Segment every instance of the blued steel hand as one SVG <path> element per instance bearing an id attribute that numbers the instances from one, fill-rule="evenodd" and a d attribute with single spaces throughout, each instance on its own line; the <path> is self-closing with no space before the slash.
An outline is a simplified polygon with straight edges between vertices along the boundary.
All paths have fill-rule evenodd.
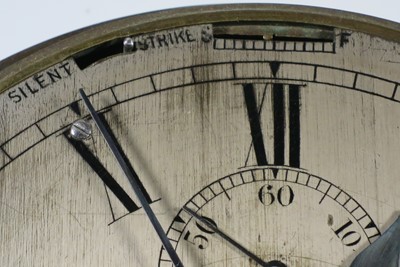
<path id="1" fill-rule="evenodd" d="M 139 180 L 138 176 L 134 170 L 131 171 L 117 147 L 117 146 L 109 133 L 89 100 L 86 95 L 83 89 L 80 89 L 79 92 L 83 101 L 96 124 L 107 143 L 113 154 L 117 160 L 120 166 L 130 183 L 133 189 L 149 219 L 152 225 L 156 231 L 165 249 L 169 255 L 175 267 L 183 267 L 183 265 L 161 226 L 159 222 L 151 208 L 148 202 L 140 189 L 136 181 Z"/>
<path id="2" fill-rule="evenodd" d="M 377 266 L 388 267 L 400 267 L 400 216 L 389 228 L 383 235 L 364 250 L 360 253 L 352 263 L 350 267 L 373 267 Z"/>
<path id="3" fill-rule="evenodd" d="M 264 261 L 260 258 L 245 248 L 226 234 L 220 230 L 214 225 L 209 222 L 202 217 L 197 214 L 192 210 L 190 208 L 184 207 L 183 208 L 183 209 L 200 222 L 204 224 L 213 231 L 224 239 L 229 243 L 238 249 L 256 262 L 261 266 L 266 267 L 275 267 L 269 263 Z"/>

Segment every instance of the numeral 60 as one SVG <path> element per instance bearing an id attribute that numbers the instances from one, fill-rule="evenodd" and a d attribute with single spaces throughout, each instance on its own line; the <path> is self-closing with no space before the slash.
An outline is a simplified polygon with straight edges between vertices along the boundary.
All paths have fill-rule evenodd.
<path id="1" fill-rule="evenodd" d="M 271 185 L 265 185 L 260 188 L 260 189 L 258 193 L 258 196 L 261 203 L 267 206 L 274 204 L 276 200 L 280 205 L 284 207 L 288 206 L 293 203 L 294 199 L 294 194 L 293 190 L 289 185 L 285 185 L 281 187 L 276 191 L 273 190 L 273 186 Z"/>

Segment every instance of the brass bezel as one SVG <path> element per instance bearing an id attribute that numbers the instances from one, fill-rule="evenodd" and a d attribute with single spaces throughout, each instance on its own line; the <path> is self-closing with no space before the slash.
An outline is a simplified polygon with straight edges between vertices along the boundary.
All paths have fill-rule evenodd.
<path id="1" fill-rule="evenodd" d="M 91 26 L 60 36 L 32 47 L 6 59 L 0 62 L 0 93 L 27 78 L 35 73 L 53 65 L 75 54 L 92 47 L 114 39 L 178 27 L 190 25 L 221 22 L 236 22 L 240 21 L 247 22 L 280 22 L 301 23 L 336 27 L 344 29 L 359 31 L 391 41 L 400 42 L 400 24 L 390 21 L 360 14 L 330 9 L 295 5 L 267 4 L 232 4 L 228 5 L 196 6 L 152 12 L 118 19 Z"/>

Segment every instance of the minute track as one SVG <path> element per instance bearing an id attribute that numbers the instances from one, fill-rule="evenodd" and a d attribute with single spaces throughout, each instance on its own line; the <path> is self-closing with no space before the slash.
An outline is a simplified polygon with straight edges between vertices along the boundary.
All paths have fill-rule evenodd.
<path id="1" fill-rule="evenodd" d="M 323 84 L 329 86 L 336 86 L 345 89 L 350 89 L 358 92 L 372 95 L 396 102 L 400 104 L 400 97 L 397 89 L 399 85 L 398 81 L 369 74 L 341 68 L 318 64 L 312 64 L 296 62 L 280 61 L 281 68 L 288 64 L 299 67 L 298 72 L 305 75 L 304 79 L 295 79 L 285 78 L 284 81 L 298 82 L 302 85 L 305 81 L 310 84 Z M 30 149 L 42 141 L 50 137 L 59 133 L 59 131 L 66 128 L 75 121 L 78 117 L 72 117 L 67 121 L 57 126 L 53 125 L 50 129 L 44 128 L 43 125 L 48 125 L 47 121 L 54 117 L 67 116 L 70 104 L 51 112 L 34 123 L 13 135 L 3 142 L 0 146 L 9 156 L 11 160 L 0 165 L 0 171 L 13 161 L 22 155 Z M 122 94 L 116 94 L 117 102 L 114 97 L 110 98 L 111 104 L 103 106 L 103 110 L 135 99 L 139 97 L 168 90 L 176 89 L 182 87 L 188 87 L 192 85 L 208 83 L 222 80 L 199 81 L 196 83 L 189 83 L 162 89 L 158 88 L 154 91 L 153 81 L 149 77 L 154 77 L 155 73 L 138 78 L 136 78 L 114 86 L 105 88 L 91 94 L 94 96 L 103 94 L 109 90 L 111 96 L 115 93 L 118 88 L 129 83 L 133 83 L 142 79 L 148 79 L 150 91 L 141 94 L 126 98 L 121 98 Z M 16 139 L 24 132 L 28 130 L 32 127 L 36 127 L 35 123 L 47 137 L 39 137 L 33 144 L 22 149 L 13 156 L 7 150 L 7 146 Z M 224 81 L 240 81 L 244 79 L 271 80 L 273 76 L 260 76 L 256 77 L 249 76 L 245 77 L 237 73 L 233 74 L 233 70 L 238 70 L 247 68 L 252 65 L 261 67 L 265 64 L 269 68 L 269 64 L 273 61 L 249 61 L 245 62 L 238 62 L 228 63 L 224 62 L 211 64 L 197 65 L 193 67 L 228 65 L 231 66 L 236 65 L 232 70 L 232 79 L 224 79 Z M 368 87 L 361 88 L 362 85 L 354 87 L 354 84 L 357 80 L 356 76 L 367 78 L 376 83 L 382 82 L 392 89 L 388 91 L 374 92 Z M 332 72 L 343 73 L 343 75 L 349 75 L 352 79 L 347 85 L 344 80 L 339 83 L 334 83 L 334 81 L 322 80 L 319 75 L 314 75 L 314 73 L 322 72 Z M 167 71 L 160 72 L 160 74 L 177 71 L 182 69 L 175 69 Z M 279 72 L 274 80 L 280 80 Z M 310 69 L 309 75 L 304 71 Z M 302 66 L 307 69 L 300 71 Z"/>

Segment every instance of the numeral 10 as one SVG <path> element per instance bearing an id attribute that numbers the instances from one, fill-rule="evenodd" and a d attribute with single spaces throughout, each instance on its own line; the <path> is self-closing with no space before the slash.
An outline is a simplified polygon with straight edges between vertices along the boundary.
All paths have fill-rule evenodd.
<path id="1" fill-rule="evenodd" d="M 349 247 L 357 245 L 361 240 L 361 234 L 356 231 L 350 229 L 350 228 L 353 224 L 353 223 L 349 218 L 348 221 L 337 229 L 337 230 L 332 229 L 337 237 L 340 239 L 343 244 L 344 245 Z"/>

